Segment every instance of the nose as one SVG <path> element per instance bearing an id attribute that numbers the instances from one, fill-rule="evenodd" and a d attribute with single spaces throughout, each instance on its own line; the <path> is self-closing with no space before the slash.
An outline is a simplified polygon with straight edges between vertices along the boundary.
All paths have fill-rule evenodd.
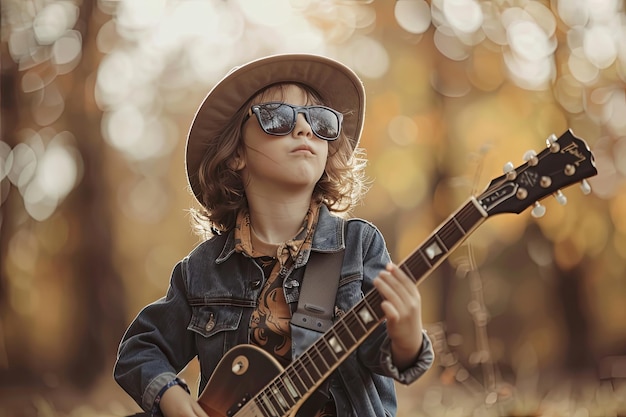
<path id="1" fill-rule="evenodd" d="M 293 135 L 297 137 L 302 136 L 309 138 L 313 136 L 312 128 L 306 119 L 305 114 L 300 111 L 296 116 L 296 123 L 293 130 Z"/>

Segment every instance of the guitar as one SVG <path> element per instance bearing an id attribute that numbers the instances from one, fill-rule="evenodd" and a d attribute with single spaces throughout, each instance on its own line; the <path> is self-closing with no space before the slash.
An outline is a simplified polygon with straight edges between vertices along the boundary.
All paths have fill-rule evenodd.
<path id="1" fill-rule="evenodd" d="M 264 350 L 251 345 L 240 345 L 229 350 L 219 363 L 205 388 L 197 401 L 211 417 L 271 417 L 294 416 L 303 403 L 322 383 L 374 330 L 385 319 L 380 305 L 384 299 L 373 289 L 359 303 L 335 321 L 332 327 L 290 364 L 284 368 Z M 399 265 L 417 284 L 433 270 L 479 226 L 489 217 L 503 213 L 519 213 L 534 204 L 533 215 L 540 217 L 544 213 L 539 201 L 553 193 L 562 204 L 566 201 L 560 189 L 579 181 L 585 195 L 591 191 L 585 179 L 597 174 L 593 156 L 586 143 L 568 130 L 557 139 L 553 134 L 546 140 L 547 148 L 537 154 L 530 152 L 525 155 L 526 162 L 515 169 L 510 162 L 505 166 L 503 175 L 492 180 L 486 190 L 478 196 L 472 196 Z"/>

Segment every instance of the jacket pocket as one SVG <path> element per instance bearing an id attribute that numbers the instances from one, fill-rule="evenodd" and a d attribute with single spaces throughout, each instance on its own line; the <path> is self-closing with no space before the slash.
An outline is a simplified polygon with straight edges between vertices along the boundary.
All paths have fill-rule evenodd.
<path id="1" fill-rule="evenodd" d="M 243 308 L 236 306 L 226 306 L 222 305 L 216 306 L 210 306 L 204 305 L 202 306 L 193 306 L 191 320 L 188 329 L 197 333 L 205 338 L 209 338 L 221 332 L 234 331 L 238 329 L 243 313 Z"/>

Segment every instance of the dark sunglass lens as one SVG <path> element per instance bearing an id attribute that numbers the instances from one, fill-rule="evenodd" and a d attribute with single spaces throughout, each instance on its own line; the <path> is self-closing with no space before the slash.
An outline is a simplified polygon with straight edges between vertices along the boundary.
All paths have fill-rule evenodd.
<path id="1" fill-rule="evenodd" d="M 269 134 L 280 135 L 288 134 L 293 127 L 293 109 L 288 106 L 278 103 L 276 104 L 272 103 L 270 104 L 264 104 L 259 106 L 259 121 L 264 131 Z"/>
<path id="2" fill-rule="evenodd" d="M 324 139 L 336 139 L 339 134 L 339 120 L 337 115 L 328 109 L 321 107 L 311 107 L 309 110 L 311 128 L 315 134 Z"/>

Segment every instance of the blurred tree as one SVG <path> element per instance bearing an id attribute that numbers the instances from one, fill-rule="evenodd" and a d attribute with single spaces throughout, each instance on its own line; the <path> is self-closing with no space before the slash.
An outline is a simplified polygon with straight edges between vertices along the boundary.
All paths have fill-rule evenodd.
<path id="1" fill-rule="evenodd" d="M 11 58 L 8 49 L 7 42 L 1 42 L 0 47 L 0 141 L 5 142 L 10 148 L 18 143 L 14 134 L 18 118 L 18 96 L 17 85 L 18 73 L 17 66 Z M 6 225 L 11 223 L 10 211 L 7 204 L 2 204 L 7 198 L 11 187 L 8 179 L 0 176 L 0 371 L 8 368 L 8 361 L 4 328 L 2 321 L 6 312 L 8 300 L 7 287 L 8 281 L 6 269 L 1 267 L 5 265 L 8 252 L 9 231 Z"/>
<path id="2" fill-rule="evenodd" d="M 124 291 L 121 275 L 114 266 L 112 256 L 112 235 L 111 192 L 107 186 L 106 145 L 100 134 L 101 113 L 95 104 L 93 97 L 95 76 L 100 60 L 99 52 L 96 46 L 96 36 L 100 27 L 109 18 L 100 13 L 90 0 L 81 3 L 79 26 L 83 41 L 83 61 L 72 73 L 72 84 L 83 88 L 72 87 L 67 97 L 66 122 L 78 139 L 77 143 L 84 165 L 84 173 L 82 181 L 67 202 L 69 216 L 76 219 L 78 241 L 82 243 L 77 246 L 72 270 L 76 298 L 81 300 L 77 307 L 80 316 L 75 319 L 80 337 L 72 347 L 73 355 L 68 371 L 71 380 L 81 386 L 88 386 L 110 365 L 111 352 L 115 351 L 117 339 L 126 326 Z"/>
<path id="3" fill-rule="evenodd" d="M 590 313 L 585 293 L 585 269 L 584 265 L 591 260 L 587 259 L 570 269 L 565 269 L 557 264 L 554 273 L 557 283 L 555 299 L 560 301 L 567 333 L 565 344 L 567 347 L 563 365 L 565 370 L 575 376 L 593 374 L 598 371 L 595 367 L 598 361 L 592 349 L 589 327 Z"/>
<path id="4" fill-rule="evenodd" d="M 64 111 L 47 125 L 58 131 L 69 131 L 73 136 L 82 161 L 83 175 L 75 190 L 46 222 L 49 227 L 32 219 L 24 218 L 24 206 L 18 192 L 14 188 L 2 206 L 0 266 L 3 328 L 8 329 L 3 335 L 8 357 L 7 364 L 0 369 L 0 382 L 26 380 L 30 384 L 68 384 L 86 390 L 110 365 L 119 337 L 126 325 L 126 319 L 122 280 L 112 261 L 111 191 L 107 188 L 106 145 L 100 134 L 100 112 L 93 98 L 95 75 L 100 59 L 96 44 L 96 36 L 100 27 L 109 17 L 100 13 L 92 1 L 81 2 L 75 27 L 82 40 L 82 57 L 79 64 L 70 72 L 56 75 L 51 83 L 60 91 L 64 101 Z M 3 140 L 11 146 L 17 145 L 17 130 L 25 126 L 36 125 L 42 118 L 33 113 L 46 110 L 37 107 L 38 95 L 18 91 L 21 75 L 8 54 L 3 41 L 3 53 L 2 94 Z M 32 233 L 42 232 L 43 236 L 35 240 L 38 267 L 34 268 L 29 290 L 43 302 L 35 305 L 26 314 L 14 305 L 20 298 L 8 295 L 8 271 L 20 268 L 10 266 L 17 261 L 11 258 L 9 247 L 18 234 L 23 232 Z M 42 317 L 47 314 L 60 317 L 56 329 L 42 329 L 44 341 L 29 334 L 31 330 L 41 327 Z M 63 289 L 56 299 L 55 292 L 40 294 L 52 283 Z M 47 60 L 37 65 L 56 74 L 53 62 Z M 58 306 L 61 311 L 50 311 L 51 306 Z M 58 240 L 54 245 L 48 243 Z"/>

